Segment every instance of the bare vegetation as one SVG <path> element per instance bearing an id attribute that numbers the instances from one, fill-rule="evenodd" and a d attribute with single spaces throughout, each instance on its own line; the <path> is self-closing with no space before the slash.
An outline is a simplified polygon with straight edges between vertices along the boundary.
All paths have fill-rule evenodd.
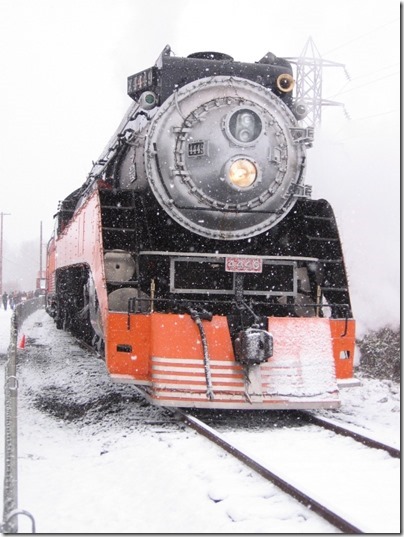
<path id="1" fill-rule="evenodd" d="M 385 327 L 376 331 L 372 331 L 368 333 L 361 339 L 357 341 L 361 354 L 360 367 L 361 372 L 365 375 L 372 378 L 385 379 L 400 381 L 401 363 L 401 355 L 400 351 L 401 345 L 401 338 L 400 329 L 393 329 L 389 327 Z"/>

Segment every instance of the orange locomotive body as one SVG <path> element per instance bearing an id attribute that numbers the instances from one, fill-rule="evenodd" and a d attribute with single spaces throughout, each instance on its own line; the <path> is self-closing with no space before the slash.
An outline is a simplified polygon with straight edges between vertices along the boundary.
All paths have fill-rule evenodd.
<path id="1" fill-rule="evenodd" d="M 254 409 L 331 408 L 340 405 L 339 387 L 352 384 L 355 334 L 341 247 L 332 208 L 323 200 L 310 200 L 310 190 L 302 185 L 306 147 L 311 146 L 310 132 L 299 127 L 297 108 L 290 95 L 291 70 L 287 62 L 267 53 L 259 67 L 261 75 L 268 72 L 268 84 L 258 85 L 255 64 L 243 64 L 238 78 L 225 76 L 233 59 L 217 53 L 204 53 L 173 59 L 166 47 L 155 67 L 129 78 L 129 94 L 136 101 L 100 160 L 96 162 L 86 183 L 62 202 L 57 215 L 55 235 L 48 244 L 47 280 L 47 308 L 59 327 L 69 330 L 97 348 L 105 358 L 107 371 L 113 380 L 142 386 L 153 403 L 169 406 Z M 184 65 L 188 65 L 188 81 L 173 83 Z M 208 63 L 219 73 L 209 78 L 202 78 Z M 175 90 L 167 90 L 167 71 Z"/>

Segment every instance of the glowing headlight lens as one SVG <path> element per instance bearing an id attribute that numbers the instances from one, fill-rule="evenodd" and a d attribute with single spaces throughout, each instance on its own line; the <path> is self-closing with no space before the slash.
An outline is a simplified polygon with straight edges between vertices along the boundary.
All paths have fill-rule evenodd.
<path id="1" fill-rule="evenodd" d="M 255 166 L 251 161 L 244 159 L 240 159 L 233 162 L 230 167 L 228 172 L 228 176 L 231 183 L 237 187 L 242 188 L 246 188 L 251 186 L 255 181 L 257 177 L 257 170 Z"/>

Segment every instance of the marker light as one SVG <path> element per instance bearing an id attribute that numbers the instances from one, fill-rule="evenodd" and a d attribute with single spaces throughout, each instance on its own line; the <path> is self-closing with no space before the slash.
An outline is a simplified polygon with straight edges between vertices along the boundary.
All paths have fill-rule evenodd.
<path id="1" fill-rule="evenodd" d="M 239 109 L 230 118 L 228 126 L 231 136 L 237 141 L 243 143 L 249 143 L 255 141 L 261 133 L 262 129 L 262 123 L 260 117 L 253 110 L 245 109 Z"/>
<path id="2" fill-rule="evenodd" d="M 290 74 L 286 73 L 278 76 L 276 83 L 279 90 L 284 93 L 288 93 L 292 91 L 294 87 L 295 83 L 294 79 L 293 78 Z"/>
<path id="3" fill-rule="evenodd" d="M 247 188 L 251 186 L 255 181 L 257 177 L 257 170 L 254 164 L 250 161 L 246 159 L 240 159 L 235 161 L 231 164 L 229 168 L 228 175 L 230 182 L 235 186 L 241 188 Z"/>
<path id="4" fill-rule="evenodd" d="M 140 96 L 138 101 L 141 108 L 145 110 L 150 110 L 154 108 L 157 104 L 157 97 L 155 93 L 150 91 L 144 91 Z"/>

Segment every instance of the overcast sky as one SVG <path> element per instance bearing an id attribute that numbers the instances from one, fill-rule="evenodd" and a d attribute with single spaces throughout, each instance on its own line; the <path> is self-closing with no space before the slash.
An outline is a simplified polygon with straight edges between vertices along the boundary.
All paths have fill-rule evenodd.
<path id="1" fill-rule="evenodd" d="M 155 0 L 151 2 L 136 0 L 0 0 L 0 177 L 1 185 L 0 212 L 12 214 L 4 218 L 4 240 L 7 247 L 14 247 L 27 240 L 39 240 L 39 226 L 43 222 L 44 242 L 50 235 L 58 202 L 82 184 L 130 104 L 126 91 L 126 77 L 152 65 L 164 46 L 169 43 L 177 56 L 185 56 L 195 51 L 214 50 L 227 53 L 241 61 L 257 61 L 269 50 L 280 56 L 298 56 L 311 35 L 323 59 L 344 63 L 351 78 L 350 83 L 341 68 L 327 68 L 324 72 L 323 98 L 344 102 L 351 119 L 347 119 L 339 106 L 323 110 L 322 126 L 308 155 L 309 163 L 306 182 L 313 185 L 313 198 L 326 197 L 334 207 L 340 228 L 353 295 L 355 313 L 370 326 L 376 317 L 387 322 L 399 319 L 400 149 L 400 3 L 395 0 L 242 0 Z"/>

